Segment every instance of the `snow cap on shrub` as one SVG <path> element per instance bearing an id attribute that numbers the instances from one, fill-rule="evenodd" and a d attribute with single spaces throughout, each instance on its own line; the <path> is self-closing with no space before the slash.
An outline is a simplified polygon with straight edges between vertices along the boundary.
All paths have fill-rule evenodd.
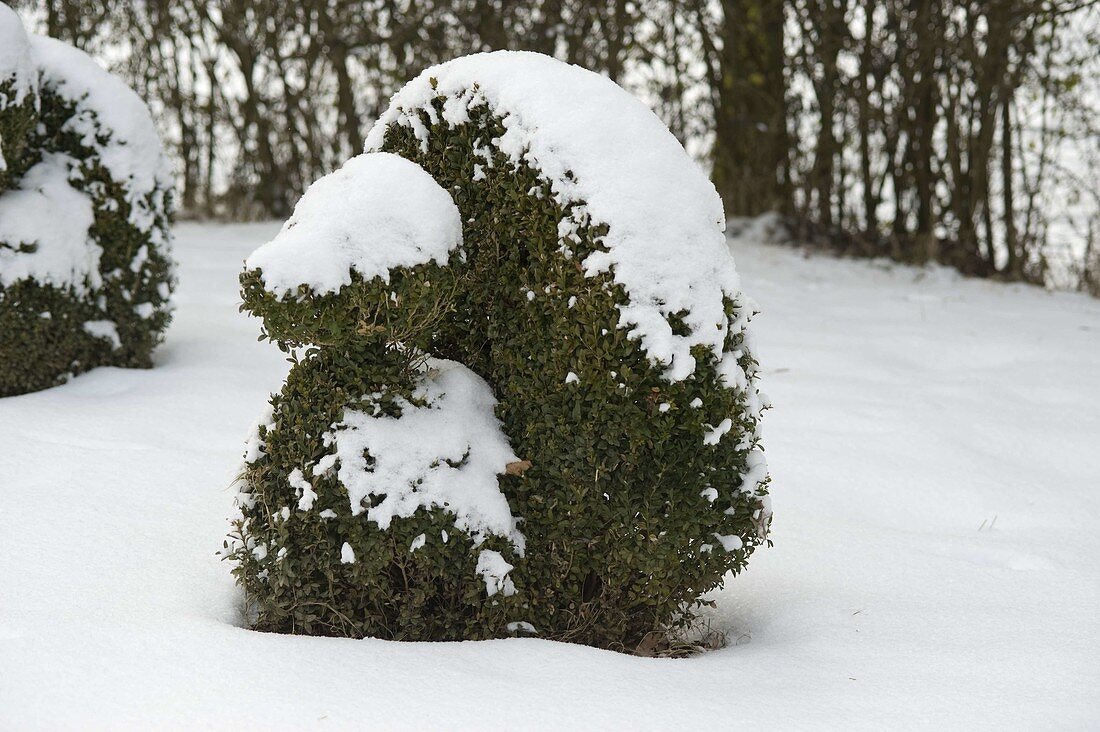
<path id="1" fill-rule="evenodd" d="M 481 141 L 498 149 L 511 163 L 526 162 L 548 182 L 553 199 L 569 213 L 558 224 L 561 248 L 568 253 L 581 225 L 608 224 L 601 251 L 589 253 L 581 263 L 587 273 L 610 272 L 631 299 L 621 307 L 619 325 L 640 341 L 650 358 L 666 367 L 670 380 L 685 379 L 694 369 L 693 345 L 702 345 L 719 357 L 723 346 L 724 299 L 738 296 L 739 280 L 723 234 L 725 221 L 722 203 L 713 185 L 664 124 L 640 101 L 608 78 L 535 52 L 501 51 L 467 56 L 427 69 L 400 90 L 368 136 L 367 149 L 381 149 L 386 131 L 390 125 L 409 126 L 426 153 L 431 133 L 419 116 L 451 126 L 468 123 L 471 109 L 482 107 L 501 120 L 504 130 L 497 138 Z M 667 320 L 674 314 L 686 330 L 678 333 Z M 445 100 L 437 113 L 433 106 L 435 99 Z"/>
<path id="2" fill-rule="evenodd" d="M 0 246 L 0 287 L 9 287 L 22 280 L 31 280 L 83 295 L 100 287 L 102 283 L 99 267 L 102 249 L 90 235 L 95 221 L 92 197 L 70 184 L 79 168 L 76 160 L 63 153 L 42 153 L 40 161 L 25 172 L 19 182 L 19 187 L 0 196 L 0 242 L 9 246 Z"/>
<path id="3" fill-rule="evenodd" d="M 497 476 L 506 472 L 507 465 L 517 461 L 493 413 L 496 402 L 488 385 L 481 378 L 457 362 L 432 359 L 426 361 L 411 399 L 395 398 L 400 416 L 389 416 L 369 400 L 360 408 L 346 408 L 343 419 L 322 437 L 334 450 L 327 459 L 339 467 L 336 475 L 346 490 L 352 515 L 365 513 L 366 519 L 386 531 L 396 517 L 408 518 L 421 509 L 439 508 L 454 517 L 454 526 L 480 544 L 490 535 L 506 537 L 521 555 L 525 541 L 497 483 Z"/>
<path id="4" fill-rule="evenodd" d="M 36 72 L 30 58 L 29 39 L 18 15 L 6 4 L 0 2 L 0 83 L 11 83 L 11 88 L 0 101 L 0 108 L 20 103 L 28 96 L 33 94 L 37 85 Z"/>
<path id="5" fill-rule="evenodd" d="M 459 212 L 449 194 L 416 164 L 388 152 L 355 156 L 336 171 L 314 182 L 295 206 L 294 212 L 274 239 L 257 249 L 246 261 L 246 268 L 260 270 L 265 289 L 277 296 L 296 295 L 303 288 L 316 295 L 334 293 L 351 283 L 353 273 L 366 282 L 377 277 L 389 283 L 391 269 L 432 262 L 445 265 L 452 252 L 461 247 L 462 230 Z"/>

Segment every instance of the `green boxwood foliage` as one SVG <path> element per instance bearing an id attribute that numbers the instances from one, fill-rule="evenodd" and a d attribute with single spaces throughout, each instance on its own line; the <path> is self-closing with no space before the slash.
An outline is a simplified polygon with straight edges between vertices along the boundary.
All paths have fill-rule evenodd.
<path id="1" fill-rule="evenodd" d="M 0 79 L 0 154 L 5 162 L 0 167 L 0 193 L 4 192 L 10 185 L 17 172 L 19 163 L 29 135 L 36 123 L 36 96 L 32 93 L 21 97 L 16 92 L 16 82 L 14 78 Z"/>
<path id="2" fill-rule="evenodd" d="M 277 631 L 412 640 L 487 638 L 506 629 L 515 586 L 507 575 L 523 553 L 523 540 L 495 478 L 515 458 L 494 417 L 489 387 L 463 366 L 428 358 L 434 336 L 453 309 L 465 268 L 459 212 L 446 192 L 414 164 L 393 155 L 363 155 L 311 188 L 278 238 L 249 259 L 289 261 L 290 277 L 313 282 L 272 288 L 262 268 L 246 269 L 241 279 L 244 307 L 263 318 L 265 336 L 291 355 L 294 367 L 252 438 L 239 481 L 239 516 L 224 548 L 247 598 L 254 628 Z M 336 251 L 366 256 L 395 245 L 422 263 L 362 270 L 353 264 L 348 284 L 335 288 L 301 272 L 300 258 L 332 256 Z M 383 489 L 356 487 L 356 478 L 376 473 Z M 352 211 L 333 211 L 329 195 L 353 202 Z M 407 198 L 413 194 L 428 210 L 410 209 Z M 473 487 L 474 493 L 454 494 L 449 485 Z M 335 218 L 336 231 L 325 228 Z"/>
<path id="3" fill-rule="evenodd" d="M 32 276 L 0 281 L 0 397 L 25 393 L 60 384 L 73 375 L 101 365 L 151 368 L 153 348 L 161 341 L 171 315 L 169 300 L 174 281 L 173 266 L 167 250 L 170 239 L 171 179 L 159 173 L 152 189 L 135 196 L 129 180 L 116 180 L 101 155 L 106 145 L 129 142 L 103 123 L 92 104 L 62 87 L 64 68 L 50 68 L 43 75 L 30 104 L 0 109 L 0 126 L 7 165 L 7 195 L 16 195 L 26 173 L 47 158 L 68 161 L 68 185 L 88 197 L 95 218 L 87 232 L 88 245 L 100 249 L 96 271 L 75 282 L 41 281 Z M 11 263 L 21 256 L 49 256 L 49 241 L 35 238 L 7 241 L 0 237 L 0 251 Z M 92 65 L 98 75 L 109 76 L 93 60 L 74 49 L 67 49 L 69 63 Z M 163 167 L 159 151 L 154 152 L 149 167 Z M 31 51 L 56 41 L 38 38 Z M 19 215 L 9 205 L 4 215 Z M 0 275 L 5 265 L 0 257 Z M 43 229 L 53 222 L 42 221 Z"/>
<path id="4" fill-rule="evenodd" d="M 756 363 L 745 341 L 746 305 L 727 298 L 724 355 L 736 359 L 747 383 L 726 384 L 718 356 L 702 345 L 691 350 L 697 365 L 690 377 L 673 381 L 618 324 L 629 295 L 610 273 L 586 274 L 580 262 L 602 248 L 608 225 L 588 219 L 564 253 L 558 224 L 584 208 L 584 202 L 558 203 L 546 176 L 527 159 L 510 158 L 493 144 L 505 133 L 504 121 L 485 106 L 472 106 L 462 122 L 450 123 L 442 94 L 409 125 L 392 124 L 385 129 L 380 148 L 416 162 L 451 194 L 462 215 L 465 258 L 429 275 L 455 281 L 450 307 L 421 306 L 412 288 L 394 299 L 386 282 L 360 282 L 326 301 L 305 290 L 282 300 L 265 291 L 258 270 L 241 275 L 246 308 L 264 316 L 269 336 L 286 346 L 346 339 L 351 332 L 376 334 L 382 341 L 357 354 L 345 348 L 340 359 L 323 348 L 310 350 L 273 401 L 275 419 L 258 433 L 265 449 L 242 471 L 243 506 L 228 553 L 258 615 L 257 627 L 298 632 L 432 639 L 500 636 L 524 627 L 542 637 L 628 651 L 658 647 L 692 619 L 705 594 L 742 569 L 755 548 L 766 541 L 771 516 L 757 435 Z M 470 556 L 451 555 L 454 545 L 428 547 L 415 555 L 439 571 L 407 587 L 402 548 L 436 518 L 421 515 L 396 538 L 372 533 L 370 569 L 352 576 L 334 561 L 338 539 L 357 524 L 319 521 L 314 515 L 270 518 L 295 499 L 288 476 L 326 454 L 321 435 L 337 418 L 338 407 L 379 391 L 381 383 L 408 395 L 408 353 L 426 353 L 464 363 L 493 387 L 504 432 L 520 461 L 498 480 L 527 541 L 525 555 L 509 554 L 516 593 L 485 606 L 483 597 L 471 592 Z M 386 310 L 389 302 L 410 313 L 429 309 L 434 317 L 405 321 L 400 333 L 388 324 L 406 318 Z M 286 547 L 303 561 L 281 566 L 262 545 Z M 341 486 L 325 485 L 340 520 Z M 678 314 L 667 318 L 674 333 L 686 327 Z M 427 601 L 422 580 L 438 590 Z"/>
<path id="5" fill-rule="evenodd" d="M 477 570 L 481 552 L 492 551 L 515 563 L 518 550 L 507 537 L 490 535 L 479 540 L 455 526 L 455 519 L 443 507 L 419 508 L 410 516 L 398 517 L 383 531 L 363 514 L 354 515 L 332 460 L 332 433 L 348 409 L 394 418 L 419 401 L 415 391 L 425 376 L 423 348 L 442 315 L 451 309 L 461 258 L 455 254 L 446 268 L 433 264 L 391 270 L 388 283 L 359 277 L 335 294 L 318 295 L 303 287 L 293 297 L 277 298 L 264 288 L 259 270 L 249 270 L 242 275 L 243 307 L 264 317 L 264 334 L 290 354 L 294 365 L 282 390 L 271 398 L 271 412 L 257 428 L 240 479 L 239 515 L 224 553 L 238 564 L 233 571 L 246 591 L 253 627 L 269 631 L 407 640 L 486 638 L 499 634 L 506 624 L 506 593 L 487 595 L 485 579 Z M 343 556 L 346 542 L 355 561 Z M 374 496 L 366 509 L 386 497 Z"/>
<path id="6" fill-rule="evenodd" d="M 629 298 L 606 274 L 587 278 L 579 263 L 599 245 L 600 227 L 587 227 L 568 260 L 560 252 L 557 224 L 567 215 L 554 201 L 548 184 L 525 163 L 515 167 L 498 151 L 483 180 L 473 181 L 474 145 L 503 135 L 502 123 L 482 107 L 475 110 L 469 123 L 453 128 L 424 114 L 421 121 L 430 131 L 428 152 L 424 152 L 410 127 L 389 127 L 383 148 L 416 161 L 451 192 L 463 215 L 470 271 L 453 316 L 437 336 L 436 353 L 468 364 L 494 386 L 500 403 L 500 418 L 517 454 L 533 464 L 524 474 L 502 479 L 515 513 L 523 517 L 529 557 L 517 567 L 516 581 L 531 609 L 529 619 L 544 637 L 631 650 L 650 633 L 665 631 L 729 572 L 740 572 L 753 548 L 766 538 L 759 520 L 765 490 L 739 491 L 753 443 L 732 449 L 729 442 L 705 446 L 704 435 L 728 417 L 734 420 L 733 434 L 755 434 L 744 392 L 722 386 L 713 355 L 698 348 L 696 373 L 682 382 L 670 383 L 618 325 L 618 306 Z M 742 351 L 741 366 L 750 374 L 756 367 L 740 329 L 732 329 L 726 352 Z M 726 552 L 714 535 L 737 536 L 740 547 Z M 730 301 L 726 310 L 731 321 L 748 316 Z"/>

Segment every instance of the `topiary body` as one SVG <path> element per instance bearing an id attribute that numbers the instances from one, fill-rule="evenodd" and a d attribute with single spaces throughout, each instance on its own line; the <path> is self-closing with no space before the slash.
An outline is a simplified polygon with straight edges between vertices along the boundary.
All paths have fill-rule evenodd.
<path id="1" fill-rule="evenodd" d="M 246 592 L 255 627 L 273 631 L 410 640 L 485 638 L 498 634 L 507 621 L 505 600 L 514 589 L 506 574 L 523 550 L 523 541 L 495 478 L 515 459 L 492 413 L 493 399 L 487 385 L 461 365 L 428 358 L 425 351 L 441 318 L 451 309 L 464 262 L 459 215 L 449 196 L 415 165 L 392 155 L 363 155 L 311 186 L 278 238 L 252 256 L 241 282 L 245 308 L 264 318 L 264 334 L 285 350 L 302 352 L 254 436 L 239 479 L 239 517 L 225 549 Z M 370 269 L 370 252 L 406 243 L 405 264 Z M 346 197 L 354 210 L 330 210 L 330 199 Z M 423 207 L 405 205 L 412 189 L 420 190 Z M 342 252 L 349 256 L 333 269 L 323 263 Z M 463 496 L 480 490 L 485 495 L 472 506 Z M 422 218 L 439 219 L 441 226 L 417 226 Z M 340 286 L 326 286 L 325 276 L 335 274 Z M 463 484 L 465 491 L 448 491 L 449 484 Z M 432 245 L 427 262 L 420 245 Z"/>
<path id="2" fill-rule="evenodd" d="M 409 128 L 390 127 L 383 148 L 418 162 L 452 193 L 462 213 L 470 265 L 452 318 L 439 331 L 432 352 L 464 362 L 494 386 L 500 405 L 498 413 L 517 454 L 533 465 L 521 476 L 504 477 L 501 484 L 516 514 L 522 516 L 530 554 L 518 567 L 515 580 L 531 609 L 529 619 L 543 636 L 614 648 L 634 648 L 648 633 L 663 631 L 728 572 L 740 572 L 753 548 L 764 539 L 763 487 L 742 491 L 755 441 L 737 444 L 739 437 L 756 433 L 756 414 L 748 407 L 753 394 L 723 385 L 716 359 L 699 347 L 693 375 L 672 383 L 619 325 L 619 306 L 629 298 L 607 273 L 588 277 L 580 263 L 598 248 L 599 227 L 583 227 L 568 259 L 561 255 L 557 224 L 568 216 L 535 171 L 525 164 L 514 166 L 499 152 L 484 179 L 474 181 L 471 169 L 454 161 L 475 159 L 472 141 L 502 135 L 501 121 L 482 109 L 460 128 L 429 127 L 434 144 L 426 154 Z M 750 374 L 756 370 L 742 331 L 730 327 L 726 353 L 741 352 L 740 367 Z M 708 446 L 705 438 L 725 419 L 735 420 L 729 440 Z M 748 318 L 743 303 L 727 302 L 729 323 Z M 728 552 L 716 535 L 731 537 Z M 533 189 L 542 195 L 516 195 Z"/>
<path id="3" fill-rule="evenodd" d="M 0 396 L 31 392 L 61 383 L 74 374 L 102 365 L 147 368 L 170 320 L 169 297 L 174 281 L 169 255 L 171 180 L 149 112 L 135 94 L 80 51 L 52 39 L 33 37 L 26 46 L 22 68 L 31 68 L 30 89 L 19 105 L 0 106 L 0 128 L 7 173 L 0 194 Z"/>
<path id="4" fill-rule="evenodd" d="M 761 403 L 745 327 L 750 316 L 721 237 L 721 206 L 714 191 L 663 127 L 655 133 L 651 113 L 607 80 L 538 55 L 497 53 L 460 59 L 425 72 L 398 94 L 373 132 L 367 147 L 399 155 L 418 164 L 450 193 L 461 214 L 464 258 L 448 267 L 455 284 L 452 308 L 411 335 L 417 349 L 465 364 L 492 387 L 504 433 L 520 461 L 498 480 L 526 538 L 526 552 L 510 575 L 517 593 L 468 638 L 504 634 L 522 620 L 544 637 L 629 651 L 667 637 L 729 572 L 740 572 L 754 548 L 765 541 L 770 518 L 766 470 L 757 435 Z M 686 192 L 654 182 L 629 161 L 647 156 L 671 162 L 671 173 L 687 180 Z M 262 285 L 262 267 L 244 274 L 246 304 L 272 296 Z M 577 118 L 566 124 L 557 119 L 547 96 Z M 364 296 L 381 302 L 387 285 L 375 281 Z M 348 329 L 357 320 L 347 313 L 328 329 Z M 416 296 L 400 298 L 398 308 L 416 308 Z M 561 131 L 570 127 L 585 140 L 577 144 Z M 584 163 L 602 155 L 611 162 L 586 168 Z M 630 200 L 635 179 L 643 207 Z M 296 309 L 314 300 L 299 293 Z"/>
<path id="5" fill-rule="evenodd" d="M 268 631 L 403 640 L 486 638 L 499 634 L 507 620 L 503 605 L 486 594 L 484 577 L 477 572 L 480 553 L 490 549 L 514 560 L 515 548 L 506 538 L 489 535 L 481 542 L 455 526 L 454 517 L 441 507 L 420 507 L 410 515 L 394 517 L 383 529 L 363 512 L 353 513 L 337 466 L 332 462 L 334 425 L 343 425 L 351 414 L 398 418 L 414 403 L 423 371 L 405 355 L 378 341 L 311 349 L 292 369 L 283 390 L 272 398 L 271 420 L 257 428 L 255 451 L 239 478 L 245 490 L 239 502 L 242 513 L 227 549 L 238 565 L 235 571 L 248 597 L 254 628 Z M 384 496 L 370 496 L 364 506 L 376 505 Z"/>

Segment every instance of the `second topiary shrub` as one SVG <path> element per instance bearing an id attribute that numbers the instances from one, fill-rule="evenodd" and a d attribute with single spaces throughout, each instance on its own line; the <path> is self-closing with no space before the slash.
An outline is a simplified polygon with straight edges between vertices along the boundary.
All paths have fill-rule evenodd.
<path id="1" fill-rule="evenodd" d="M 771 516 L 758 428 L 763 407 L 746 326 L 751 315 L 722 234 L 724 219 L 718 194 L 669 132 L 643 104 L 603 77 L 537 54 L 500 52 L 467 57 L 427 70 L 398 93 L 372 133 L 367 147 L 413 161 L 451 195 L 463 243 L 447 250 L 416 234 L 384 243 L 366 222 L 333 233 L 334 209 L 306 224 L 298 209 L 277 240 L 256 252 L 242 277 L 246 307 L 264 316 L 268 335 L 287 348 L 313 344 L 273 403 L 275 417 L 257 432 L 242 477 L 241 515 L 229 551 L 262 627 L 291 631 L 421 638 L 474 638 L 520 632 L 621 650 L 652 649 L 668 641 L 724 576 L 741 571 L 753 549 L 765 541 Z M 507 449 L 495 453 L 491 474 L 520 535 L 501 530 L 488 539 L 466 532 L 457 546 L 441 539 L 455 524 L 445 501 L 388 527 L 353 509 L 364 493 L 352 484 L 370 483 L 372 496 L 417 494 L 421 474 L 384 472 L 384 452 L 416 451 L 418 441 L 364 443 L 365 454 L 331 449 L 348 423 L 348 404 L 363 403 L 361 413 L 399 418 L 430 406 L 435 389 L 416 365 L 431 355 L 491 395 Z M 311 475 L 321 476 L 326 494 L 353 507 L 347 523 L 302 524 L 293 509 Z M 357 187 L 330 176 L 299 203 L 344 200 L 348 215 L 368 205 Z M 373 536 L 363 573 L 352 575 L 335 562 L 345 541 L 360 562 L 365 556 L 347 537 Z M 419 555 L 437 569 L 409 585 L 406 567 Z M 374 171 L 398 198 L 412 187 Z M 315 258 L 327 263 L 324 279 L 303 278 L 301 268 L 316 273 Z M 317 255 L 329 250 L 364 252 L 352 259 Z M 424 215 L 415 198 L 403 204 L 408 216 Z M 482 442 L 467 431 L 457 442 Z"/>
<path id="2" fill-rule="evenodd" d="M 71 376 L 99 365 L 146 367 L 170 320 L 169 299 L 174 280 L 168 252 L 171 178 L 149 111 L 135 93 L 81 51 L 53 39 L 26 35 L 15 13 L 0 3 L 0 319 L 0 397 L 34 391 L 63 382 Z"/>

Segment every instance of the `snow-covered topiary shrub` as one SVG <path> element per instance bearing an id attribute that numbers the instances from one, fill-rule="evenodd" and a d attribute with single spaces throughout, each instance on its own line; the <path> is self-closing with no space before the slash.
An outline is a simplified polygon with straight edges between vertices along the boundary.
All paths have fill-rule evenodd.
<path id="1" fill-rule="evenodd" d="M 147 367 L 170 318 L 169 298 L 174 276 L 168 254 L 171 178 L 148 109 L 132 90 L 81 51 L 53 39 L 25 35 L 16 15 L 0 4 L 0 152 L 3 156 L 0 191 L 0 397 L 55 386 L 74 374 L 101 365 Z"/>
<path id="2" fill-rule="evenodd" d="M 461 364 L 487 384 L 498 402 L 495 410 L 516 461 L 499 454 L 494 464 L 499 487 L 523 534 L 523 544 L 495 545 L 511 596 L 470 624 L 436 632 L 435 604 L 421 603 L 408 623 L 436 637 L 479 637 L 523 629 L 542 636 L 624 650 L 659 645 L 728 573 L 741 571 L 754 548 L 765 541 L 770 519 L 767 470 L 757 435 L 763 405 L 746 328 L 750 313 L 723 238 L 723 206 L 713 187 L 659 120 L 639 101 L 603 77 L 534 53 L 498 52 L 465 57 L 427 70 L 396 94 L 370 136 L 367 150 L 391 152 L 416 163 L 450 193 L 460 215 L 463 246 L 443 251 L 414 236 L 382 242 L 372 226 L 349 217 L 365 200 L 353 186 L 326 177 L 326 196 L 343 201 L 351 223 L 334 233 L 335 209 L 308 228 L 298 210 L 280 235 L 301 242 L 293 255 L 276 241 L 257 251 L 242 278 L 246 306 L 264 316 L 268 333 L 288 346 L 380 335 L 389 358 L 404 368 L 422 353 Z M 261 606 L 260 626 L 309 631 L 305 621 L 266 623 L 262 606 L 277 593 L 270 585 L 278 562 L 299 561 L 302 540 L 326 561 L 279 571 L 280 595 L 290 603 L 303 585 L 330 587 L 323 631 L 356 634 L 385 625 L 388 615 L 362 601 L 364 588 L 380 582 L 400 594 L 405 580 L 393 566 L 411 540 L 438 545 L 443 519 L 416 518 L 367 574 L 351 575 L 332 562 L 355 524 L 323 524 L 316 513 L 295 514 L 302 479 L 347 473 L 325 487 L 345 503 L 322 508 L 345 513 L 367 494 L 349 483 L 365 471 L 377 493 L 417 494 L 404 473 L 378 475 L 379 455 L 365 461 L 332 447 L 348 417 L 339 410 L 362 399 L 364 414 L 393 410 L 385 395 L 396 385 L 405 406 L 431 391 L 414 377 L 385 376 L 377 345 L 341 361 L 320 347 L 298 365 L 275 404 L 274 428 L 260 430 L 244 474 L 243 515 L 234 555 L 249 595 Z M 472 549 L 435 581 L 476 604 L 468 583 L 478 536 L 469 536 Z M 300 274 L 317 268 L 306 242 L 367 254 L 325 259 L 325 284 Z M 333 392 L 321 399 L 300 381 L 307 369 Z M 330 618 L 358 613 L 347 626 Z"/>
<path id="3" fill-rule="evenodd" d="M 255 614 L 255 627 L 277 631 L 402 639 L 486 638 L 500 632 L 506 621 L 502 600 L 514 594 L 509 572 L 525 544 L 496 478 L 517 460 L 495 419 L 493 393 L 482 379 L 459 363 L 427 357 L 433 334 L 453 305 L 464 258 L 460 214 L 447 192 L 415 164 L 392 154 L 361 154 L 311 186 L 278 236 L 249 257 L 243 280 L 245 307 L 264 318 L 265 334 L 286 349 L 306 347 L 251 440 L 240 479 L 239 517 L 227 549 Z"/>

